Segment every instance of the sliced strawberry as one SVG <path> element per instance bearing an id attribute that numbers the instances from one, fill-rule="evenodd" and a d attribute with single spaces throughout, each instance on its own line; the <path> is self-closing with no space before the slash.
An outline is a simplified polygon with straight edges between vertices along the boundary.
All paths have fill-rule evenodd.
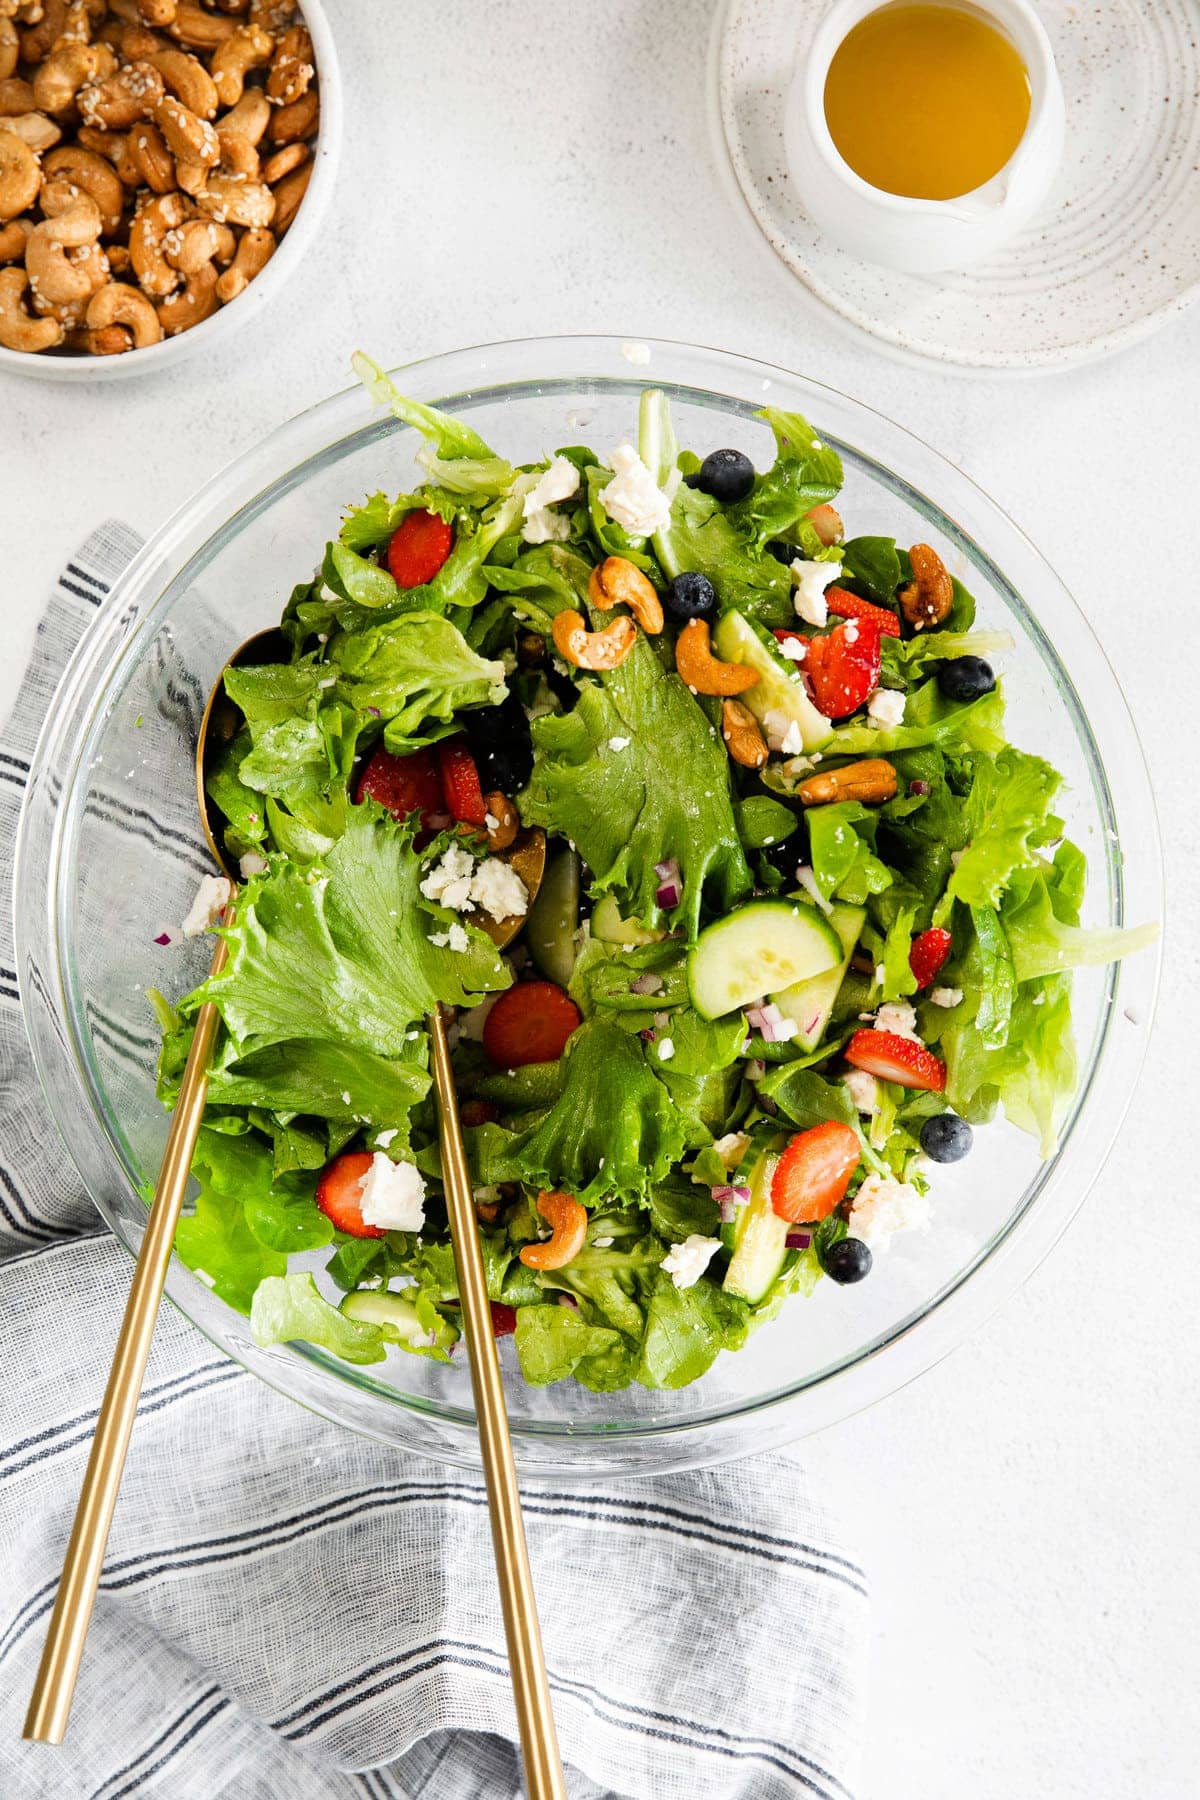
<path id="1" fill-rule="evenodd" d="M 511 1335 L 515 1332 L 517 1319 L 516 1309 L 506 1304 L 492 1301 L 490 1305 L 492 1324 L 494 1336 L 498 1338 Z"/>
<path id="2" fill-rule="evenodd" d="M 806 517 L 813 526 L 820 541 L 825 546 L 840 542 L 843 535 L 843 521 L 840 514 L 835 507 L 828 503 L 822 503 L 810 509 Z"/>
<path id="3" fill-rule="evenodd" d="M 848 619 L 871 620 L 879 627 L 880 635 L 886 637 L 901 637 L 901 626 L 898 614 L 888 609 L 861 598 L 837 586 L 832 586 L 826 590 L 826 599 L 829 613 Z"/>
<path id="4" fill-rule="evenodd" d="M 919 1041 L 892 1032 L 864 1029 L 854 1033 L 844 1051 L 845 1059 L 855 1067 L 865 1070 L 879 1078 L 909 1088 L 940 1092 L 944 1090 L 946 1082 L 946 1067 L 935 1054 Z"/>
<path id="5" fill-rule="evenodd" d="M 864 704 L 878 685 L 881 667 L 880 629 L 876 621 L 854 619 L 840 625 L 826 635 L 813 638 L 809 645 L 803 667 L 818 710 L 828 718 L 834 719 L 846 716 Z"/>
<path id="6" fill-rule="evenodd" d="M 520 983 L 502 994 L 491 1008 L 484 1024 L 482 1038 L 484 1050 L 497 1067 L 508 1069 L 531 1064 L 558 1060 L 569 1038 L 580 1023 L 579 1010 L 563 989 L 550 981 L 537 980 Z"/>
<path id="7" fill-rule="evenodd" d="M 911 944 L 909 955 L 910 968 L 920 988 L 924 988 L 930 984 L 939 972 L 949 956 L 952 946 L 951 932 L 942 928 L 930 928 L 916 935 Z"/>
<path id="8" fill-rule="evenodd" d="M 828 1216 L 842 1200 L 860 1156 L 860 1141 L 850 1126 L 834 1121 L 827 1121 L 792 1137 L 776 1165 L 771 1186 L 771 1206 L 776 1215 L 792 1222 L 816 1222 Z"/>
<path id="9" fill-rule="evenodd" d="M 372 1164 L 373 1156 L 370 1152 L 352 1152 L 340 1156 L 321 1174 L 316 1191 L 316 1204 L 339 1230 L 358 1238 L 380 1238 L 386 1235 L 385 1229 L 365 1224 L 361 1208 L 361 1192 L 363 1180 Z"/>
<path id="10" fill-rule="evenodd" d="M 387 554 L 388 568 L 400 588 L 408 589 L 423 585 L 432 580 L 449 556 L 454 541 L 451 526 L 437 514 L 422 510 L 407 513 L 389 542 Z"/>
<path id="11" fill-rule="evenodd" d="M 420 814 L 422 828 L 429 829 L 433 818 L 442 811 L 444 804 L 442 786 L 436 762 L 431 752 L 425 749 L 403 756 L 393 754 L 380 745 L 372 754 L 359 778 L 356 795 L 359 802 L 369 798 L 381 804 L 399 820 L 414 812 Z"/>
<path id="12" fill-rule="evenodd" d="M 436 754 L 445 806 L 455 820 L 482 829 L 486 828 L 487 810 L 476 764 L 464 738 L 457 737 L 437 743 Z"/>
<path id="13" fill-rule="evenodd" d="M 495 1122 L 499 1116 L 498 1108 L 491 1102 L 483 1099 L 471 1099 L 461 1105 L 459 1113 L 461 1124 L 465 1127 L 477 1127 L 490 1122 Z"/>

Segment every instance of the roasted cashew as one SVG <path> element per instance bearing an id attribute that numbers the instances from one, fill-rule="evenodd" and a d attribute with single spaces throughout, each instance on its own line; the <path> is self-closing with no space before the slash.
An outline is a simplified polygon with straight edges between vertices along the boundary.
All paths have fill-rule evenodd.
<path id="1" fill-rule="evenodd" d="M 65 199 L 65 205 L 32 229 L 26 247 L 26 266 L 37 311 L 59 307 L 73 309 L 90 298 L 108 271 L 98 248 L 101 221 L 99 208 L 91 197 L 77 191 L 73 199 L 68 192 L 70 184 L 62 181 L 52 184 L 55 208 Z M 42 194 L 44 210 L 51 204 L 51 190 Z"/>
<path id="2" fill-rule="evenodd" d="M 67 14 L 66 0 L 45 0 L 41 18 L 20 34 L 20 59 L 27 64 L 35 65 L 41 62 L 49 55 L 63 35 Z"/>
<path id="3" fill-rule="evenodd" d="M 120 161 L 125 151 L 125 137 L 120 133 L 86 125 L 81 125 L 76 132 L 76 140 L 80 145 L 106 158 L 115 167 Z"/>
<path id="4" fill-rule="evenodd" d="M 915 631 L 935 628 L 945 621 L 953 605 L 953 582 L 939 554 L 928 544 L 916 544 L 911 547 L 909 554 L 914 579 L 899 590 L 898 600 L 902 614 Z"/>
<path id="5" fill-rule="evenodd" d="M 290 227 L 307 190 L 313 171 L 312 161 L 308 160 L 278 181 L 274 188 L 276 204 L 274 218 L 275 228 L 280 235 Z"/>
<path id="6" fill-rule="evenodd" d="M 821 543 L 826 547 L 841 542 L 844 534 L 843 522 L 840 514 L 831 504 L 823 503 L 812 508 L 806 516 L 813 527 Z"/>
<path id="7" fill-rule="evenodd" d="M 311 153 L 308 145 L 302 142 L 296 142 L 276 150 L 261 167 L 261 179 L 272 186 L 307 161 Z"/>
<path id="8" fill-rule="evenodd" d="M 130 272 L 131 268 L 131 260 L 128 244 L 110 243 L 105 248 L 109 264 L 110 275 L 115 278 L 122 276 Z"/>
<path id="9" fill-rule="evenodd" d="M 583 1248 L 586 1241 L 587 1211 L 574 1196 L 560 1191 L 543 1191 L 538 1195 L 537 1210 L 553 1228 L 553 1234 L 548 1240 L 523 1246 L 519 1252 L 520 1260 L 528 1267 L 546 1270 L 560 1269 L 573 1261 Z"/>
<path id="10" fill-rule="evenodd" d="M 218 142 L 220 154 L 217 168 L 220 173 L 232 175 L 251 180 L 258 180 L 260 176 L 260 159 L 257 147 L 246 137 L 229 127 L 222 120 L 217 127 Z"/>
<path id="11" fill-rule="evenodd" d="M 167 262 L 187 278 L 194 276 L 207 264 L 217 260 L 229 261 L 234 254 L 235 244 L 234 234 L 225 226 L 219 225 L 208 219 L 195 218 L 187 221 L 165 235 L 163 247 Z"/>
<path id="12" fill-rule="evenodd" d="M 271 224 L 275 213 L 276 200 L 273 191 L 261 183 L 244 180 L 236 176 L 215 174 L 195 197 L 198 208 L 216 222 L 251 227 L 261 227 Z"/>
<path id="13" fill-rule="evenodd" d="M 101 82 L 84 87 L 77 97 L 85 124 L 111 130 L 126 130 L 143 118 L 150 117 L 163 97 L 164 89 L 162 78 L 152 64 L 140 59 L 124 67 Z"/>
<path id="14" fill-rule="evenodd" d="M 206 120 L 200 118 L 173 95 L 165 95 L 154 108 L 153 117 L 171 151 L 178 161 L 198 162 L 210 167 L 216 165 L 221 154 L 216 131 Z"/>
<path id="15" fill-rule="evenodd" d="M 193 115 L 209 122 L 215 117 L 218 107 L 218 90 L 213 78 L 195 56 L 177 47 L 170 47 L 152 54 L 148 59 L 161 75 L 167 88 Z"/>
<path id="16" fill-rule="evenodd" d="M 27 218 L 18 218 L 0 227 L 0 263 L 9 263 L 23 261 L 28 233 L 33 227 L 33 221 Z"/>
<path id="17" fill-rule="evenodd" d="M 319 121 L 319 100 L 316 88 L 310 88 L 300 99 L 289 105 L 276 108 L 268 128 L 268 135 L 275 144 L 284 144 L 311 137 L 317 129 Z"/>
<path id="18" fill-rule="evenodd" d="M 177 185 L 176 163 L 157 125 L 152 121 L 143 121 L 130 128 L 128 143 L 128 155 L 143 184 L 156 194 L 170 193 Z"/>
<path id="19" fill-rule="evenodd" d="M 282 106 L 291 105 L 307 92 L 315 72 L 313 43 L 307 28 L 302 22 L 291 26 L 282 34 L 275 51 L 266 85 L 266 92 L 272 103 Z"/>
<path id="20" fill-rule="evenodd" d="M 92 355 L 106 355 L 123 354 L 134 347 L 132 334 L 122 326 L 116 324 L 96 329 L 86 328 L 81 332 L 68 334 L 68 342 L 72 347 L 85 350 Z"/>
<path id="21" fill-rule="evenodd" d="M 275 235 L 267 228 L 249 228 L 242 233 L 232 262 L 220 277 L 217 284 L 217 297 L 223 303 L 227 303 L 238 296 L 255 276 L 265 267 L 276 247 Z"/>
<path id="22" fill-rule="evenodd" d="M 34 111 L 9 117 L 3 120 L 3 128 L 21 138 L 35 155 L 39 155 L 54 146 L 62 138 L 62 129 L 42 112 Z"/>
<path id="23" fill-rule="evenodd" d="M 594 671 L 610 670 L 620 666 L 630 654 L 637 636 L 637 627 L 631 618 L 622 614 L 601 631 L 590 632 L 580 612 L 568 609 L 555 614 L 552 631 L 554 644 L 560 655 L 574 666 Z"/>
<path id="24" fill-rule="evenodd" d="M 758 676 L 753 669 L 743 664 L 721 662 L 712 656 L 709 626 L 707 620 L 694 618 L 685 625 L 676 642 L 676 667 L 679 675 L 692 692 L 708 695 L 734 696 L 749 690 L 758 682 Z"/>
<path id="25" fill-rule="evenodd" d="M 271 116 L 271 108 L 261 88 L 251 88 L 246 90 L 241 99 L 220 119 L 220 129 L 236 132 L 256 147 L 260 142 Z"/>
<path id="26" fill-rule="evenodd" d="M 17 116 L 37 109 L 32 86 L 27 80 L 16 77 L 8 77 L 0 80 L 0 119 Z"/>
<path id="27" fill-rule="evenodd" d="M 142 22 L 147 26 L 163 28 L 173 23 L 177 12 L 176 0 L 137 0 L 137 12 Z"/>
<path id="28" fill-rule="evenodd" d="M 755 716 L 745 704 L 738 699 L 726 698 L 722 704 L 721 727 L 723 740 L 732 759 L 740 765 L 753 769 L 761 768 L 768 759 L 768 746 Z"/>
<path id="29" fill-rule="evenodd" d="M 115 53 L 107 45 L 70 42 L 55 50 L 34 72 L 32 82 L 37 107 L 44 112 L 59 116 L 73 114 L 79 90 L 86 85 L 104 80 L 117 69 Z"/>
<path id="30" fill-rule="evenodd" d="M 15 351 L 38 352 L 57 346 L 63 341 L 63 329 L 54 319 L 31 317 L 22 304 L 29 277 L 23 267 L 0 269 L 0 345 Z"/>
<path id="31" fill-rule="evenodd" d="M 26 211 L 36 198 L 42 185 L 42 171 L 37 157 L 21 137 L 5 127 L 0 127 L 0 224 Z"/>
<path id="32" fill-rule="evenodd" d="M 805 806 L 834 803 L 846 800 L 855 800 L 870 804 L 880 804 L 894 797 L 897 791 L 897 776 L 893 765 L 884 759 L 872 758 L 846 765 L 839 769 L 810 776 L 796 788 L 797 796 Z"/>
<path id="33" fill-rule="evenodd" d="M 0 79 L 8 80 L 14 76 L 20 61 L 20 38 L 12 19 L 6 16 L 0 16 Z"/>
<path id="34" fill-rule="evenodd" d="M 508 849 L 516 838 L 519 827 L 519 818 L 513 802 L 498 789 L 483 796 L 487 816 L 496 823 L 487 825 L 488 846 L 493 853 Z"/>
<path id="35" fill-rule="evenodd" d="M 250 0 L 249 15 L 251 22 L 273 33 L 278 33 L 286 27 L 294 15 L 295 8 L 290 0 Z"/>
<path id="36" fill-rule="evenodd" d="M 68 0 L 61 34 L 54 48 L 58 49 L 65 43 L 90 44 L 92 36 L 93 23 L 102 20 L 108 10 L 106 0 Z"/>
<path id="37" fill-rule="evenodd" d="M 265 66 L 270 61 L 274 44 L 273 38 L 258 25 L 240 25 L 214 52 L 211 59 L 211 71 L 222 106 L 233 107 L 242 99 L 247 74 L 253 69 Z"/>
<path id="38" fill-rule="evenodd" d="M 93 295 L 87 307 L 86 320 L 89 329 L 99 331 L 115 326 L 127 327 L 135 347 L 144 348 L 161 340 L 162 330 L 154 306 L 144 293 L 130 284 L 110 282 Z"/>
<path id="39" fill-rule="evenodd" d="M 625 604 L 647 635 L 661 634 L 664 623 L 663 609 L 656 590 L 645 574 L 626 558 L 613 555 L 593 569 L 589 578 L 588 593 L 590 601 L 599 610 L 608 611 L 618 604 Z"/>
<path id="40" fill-rule="evenodd" d="M 51 150 L 43 159 L 44 176 L 47 180 L 64 176 L 74 183 L 95 201 L 100 211 L 102 236 L 113 236 L 120 228 L 124 205 L 124 191 L 117 173 L 105 158 L 74 143 Z"/>
<path id="41" fill-rule="evenodd" d="M 230 37 L 237 28 L 234 20 L 207 12 L 200 6 L 184 0 L 177 0 L 175 15 L 166 28 L 170 36 L 192 49 L 213 50 Z"/>
<path id="42" fill-rule="evenodd" d="M 156 196 L 140 207 L 130 228 L 129 247 L 134 271 L 143 290 L 152 297 L 161 297 L 173 293 L 180 281 L 179 273 L 168 264 L 163 252 L 163 240 L 168 232 L 179 227 L 187 215 L 187 206 L 182 194 L 173 192 Z"/>
<path id="43" fill-rule="evenodd" d="M 201 322 L 217 310 L 216 286 L 218 278 L 217 271 L 209 261 L 188 278 L 184 289 L 162 301 L 158 308 L 159 323 L 165 336 L 177 335 Z"/>

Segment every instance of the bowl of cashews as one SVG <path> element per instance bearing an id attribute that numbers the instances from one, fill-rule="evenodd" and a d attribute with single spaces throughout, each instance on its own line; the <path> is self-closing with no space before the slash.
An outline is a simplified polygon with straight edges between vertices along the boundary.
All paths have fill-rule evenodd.
<path id="1" fill-rule="evenodd" d="M 56 380 L 105 379 L 167 367 L 248 321 L 282 286 L 315 238 L 335 177 L 341 134 L 341 87 L 332 35 L 318 0 L 0 0 L 0 369 Z"/>

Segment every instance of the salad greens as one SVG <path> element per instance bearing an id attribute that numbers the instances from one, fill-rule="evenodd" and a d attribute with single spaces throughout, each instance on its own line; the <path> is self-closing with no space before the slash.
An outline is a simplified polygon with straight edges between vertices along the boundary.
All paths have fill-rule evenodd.
<path id="1" fill-rule="evenodd" d="M 517 469 L 463 421 L 400 395 L 376 364 L 355 359 L 370 392 L 424 439 L 417 488 L 350 507 L 313 580 L 295 589 L 282 614 L 289 660 L 229 671 L 225 686 L 245 719 L 208 783 L 243 878 L 224 969 L 172 1006 L 158 994 L 161 1098 L 173 1104 L 199 1006 L 211 999 L 223 1020 L 194 1167 L 199 1193 L 176 1235 L 179 1254 L 267 1342 L 302 1339 L 352 1363 L 379 1362 L 394 1348 L 445 1362 L 459 1337 L 458 1287 L 441 1186 L 426 1014 L 438 1004 L 457 1010 L 453 1051 L 497 1331 L 512 1331 L 526 1381 L 679 1388 L 823 1276 L 857 1280 L 893 1231 L 927 1221 L 928 1161 L 1001 1109 L 1050 1156 L 1076 1081 L 1069 971 L 1138 950 L 1155 932 L 1083 929 L 1084 856 L 1062 834 L 1059 773 L 1005 738 L 1003 689 L 986 660 L 1009 647 L 1005 634 L 975 629 L 973 598 L 946 575 L 936 628 L 914 629 L 907 602 L 918 557 L 885 536 L 845 537 L 836 511 L 841 458 L 799 414 L 764 409 L 775 452 L 765 472 L 727 451 L 723 469 L 678 446 L 664 395 L 642 396 L 637 444 L 606 462 L 577 445 Z M 667 612 L 608 667 L 562 659 L 569 613 L 590 633 L 612 625 L 592 573 L 610 555 L 642 572 Z M 735 612 L 759 676 L 706 694 L 676 672 L 675 639 Z M 552 871 L 536 899 L 503 861 L 501 834 L 510 805 L 548 840 Z M 741 691 L 763 749 L 753 764 L 733 757 L 727 698 Z M 813 775 L 835 776 L 863 761 L 889 772 L 882 787 L 813 796 Z M 847 1167 L 828 1193 L 801 1154 L 818 1142 L 850 1147 Z M 498 951 L 488 928 L 528 910 L 526 932 Z M 570 1256 L 557 1255 L 556 1205 L 575 1233 Z"/>

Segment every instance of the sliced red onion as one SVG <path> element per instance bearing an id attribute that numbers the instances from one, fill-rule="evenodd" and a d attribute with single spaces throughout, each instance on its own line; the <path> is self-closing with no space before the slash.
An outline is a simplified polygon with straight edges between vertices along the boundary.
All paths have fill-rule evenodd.
<path id="1" fill-rule="evenodd" d="M 926 796 L 932 791 L 929 783 L 920 779 L 913 779 L 909 785 L 909 792 L 911 795 Z"/>
<path id="2" fill-rule="evenodd" d="M 675 881 L 663 881 L 656 891 L 656 904 L 665 911 L 673 910 L 678 906 L 681 896 L 681 889 Z"/>
<path id="3" fill-rule="evenodd" d="M 374 717 L 378 718 L 382 716 L 381 709 L 372 705 L 368 705 L 365 709 L 366 713 Z"/>
<path id="4" fill-rule="evenodd" d="M 640 995 L 652 995 L 660 991 L 664 984 L 661 977 L 651 972 L 646 972 L 639 976 L 631 985 L 631 992 Z"/>
<path id="5" fill-rule="evenodd" d="M 155 936 L 153 941 L 156 945 L 163 946 L 169 946 L 172 942 L 172 934 L 168 931 L 164 930 Z"/>
<path id="6" fill-rule="evenodd" d="M 560 1293 L 558 1297 L 558 1304 L 563 1307 L 578 1311 L 578 1301 L 574 1296 L 566 1293 Z"/>
<path id="7" fill-rule="evenodd" d="M 657 862 L 655 868 L 655 873 L 662 881 L 675 880 L 679 879 L 680 871 L 677 859 Z"/>
<path id="8" fill-rule="evenodd" d="M 764 1009 L 758 1006 L 747 1008 L 746 1015 L 747 1021 L 753 1030 L 762 1033 L 764 1028 Z"/>
<path id="9" fill-rule="evenodd" d="M 732 1222 L 735 1214 L 735 1205 L 732 1188 L 725 1186 L 712 1188 L 712 1196 L 718 1207 L 722 1223 L 728 1224 Z"/>
<path id="10" fill-rule="evenodd" d="M 811 1244 L 811 1233 L 804 1231 L 793 1231 L 786 1234 L 785 1244 L 788 1249 L 805 1249 Z"/>
<path id="11" fill-rule="evenodd" d="M 639 1031 L 638 1035 L 644 1042 L 651 1043 L 655 1042 L 656 1034 L 652 1028 L 644 1028 Z"/>
<path id="12" fill-rule="evenodd" d="M 748 1204 L 751 1198 L 751 1188 L 745 1184 L 735 1184 L 732 1189 L 735 1205 L 740 1206 Z"/>
<path id="13" fill-rule="evenodd" d="M 745 1071 L 747 1079 L 755 1082 L 762 1079 L 766 1071 L 766 1063 L 760 1059 L 753 1059 L 747 1062 Z"/>

